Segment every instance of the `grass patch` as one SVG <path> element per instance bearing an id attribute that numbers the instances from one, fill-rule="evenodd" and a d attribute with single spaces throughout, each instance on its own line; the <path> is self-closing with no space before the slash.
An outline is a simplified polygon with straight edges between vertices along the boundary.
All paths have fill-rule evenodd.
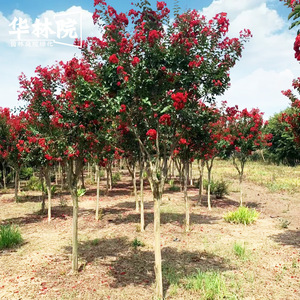
<path id="1" fill-rule="evenodd" d="M 247 260 L 248 256 L 246 248 L 245 243 L 242 244 L 242 243 L 235 242 L 233 246 L 233 248 L 234 254 L 242 260 Z"/>
<path id="2" fill-rule="evenodd" d="M 173 192 L 179 192 L 180 191 L 180 187 L 176 185 L 173 185 L 169 187 L 169 190 Z"/>
<path id="3" fill-rule="evenodd" d="M 12 248 L 13 247 L 19 244 L 23 241 L 21 234 L 17 226 L 11 225 L 1 225 L 0 228 L 0 249 Z"/>
<path id="4" fill-rule="evenodd" d="M 144 247 L 145 245 L 144 243 L 136 238 L 132 241 L 131 246 L 135 249 L 137 249 L 139 247 Z"/>
<path id="5" fill-rule="evenodd" d="M 223 299 L 227 297 L 229 293 L 227 293 L 225 281 L 220 273 L 215 271 L 207 271 L 205 272 L 198 270 L 196 274 L 189 276 L 185 278 L 184 288 L 188 290 L 198 291 L 202 293 L 200 299 L 206 300 L 219 299 Z"/>
<path id="6" fill-rule="evenodd" d="M 217 199 L 220 199 L 229 194 L 229 184 L 222 179 L 220 180 L 211 180 L 210 190 L 211 194 L 215 195 Z M 208 187 L 208 182 L 209 181 L 205 180 L 203 182 L 203 186 L 207 191 Z"/>
<path id="7" fill-rule="evenodd" d="M 225 221 L 232 223 L 234 223 L 239 224 L 239 223 L 247 225 L 251 224 L 256 221 L 259 216 L 259 212 L 258 212 L 254 209 L 250 209 L 247 207 L 242 206 L 237 209 L 237 210 L 232 212 L 228 212 L 224 217 Z"/>
<path id="8" fill-rule="evenodd" d="M 115 172 L 117 173 L 112 174 L 112 183 L 114 184 L 118 183 L 121 179 L 121 174 L 119 172 Z"/>
<path id="9" fill-rule="evenodd" d="M 290 222 L 288 220 L 281 218 L 279 220 L 279 228 L 283 229 L 287 229 L 290 224 Z"/>

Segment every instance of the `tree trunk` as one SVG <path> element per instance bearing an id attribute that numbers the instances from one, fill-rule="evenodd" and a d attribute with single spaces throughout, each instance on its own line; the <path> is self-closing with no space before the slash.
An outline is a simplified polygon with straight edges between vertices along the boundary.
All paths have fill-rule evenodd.
<path id="1" fill-rule="evenodd" d="M 198 160 L 198 167 L 200 175 L 199 176 L 199 203 L 200 205 L 202 201 L 203 187 L 203 177 L 205 161 L 204 160 Z M 201 161 L 201 163 L 199 162 Z"/>
<path id="2" fill-rule="evenodd" d="M 96 207 L 96 211 L 95 218 L 97 222 L 99 219 L 99 208 L 100 192 L 100 169 L 98 164 L 96 164 L 96 168 L 97 180 L 97 190 Z"/>
<path id="3" fill-rule="evenodd" d="M 7 188 L 7 184 L 6 171 L 6 166 L 4 162 L 2 162 L 2 166 L 3 170 L 2 169 L 3 183 L 3 188 L 5 189 Z"/>
<path id="4" fill-rule="evenodd" d="M 92 168 L 90 168 L 90 164 L 88 161 L 87 168 L 87 177 L 90 178 L 92 177 L 91 174 L 92 173 L 90 169 Z"/>
<path id="5" fill-rule="evenodd" d="M 61 190 L 63 191 L 65 187 L 66 181 L 65 174 L 65 170 L 66 168 L 64 164 L 62 164 L 61 167 Z"/>
<path id="6" fill-rule="evenodd" d="M 144 210 L 144 193 L 143 195 L 144 189 L 144 180 L 143 176 L 144 168 L 144 162 L 143 159 L 140 163 L 140 176 L 139 174 L 140 180 L 140 228 L 141 232 L 144 232 L 145 228 Z"/>
<path id="7" fill-rule="evenodd" d="M 77 185 L 75 186 L 73 186 L 71 194 L 72 198 L 73 206 L 73 213 L 72 232 L 72 270 L 73 272 L 77 272 L 78 270 L 78 200 L 77 189 Z"/>
<path id="8" fill-rule="evenodd" d="M 240 206 L 243 206 L 243 180 L 244 168 L 246 161 L 246 159 L 240 158 L 242 159 L 238 159 L 240 163 L 240 168 L 236 161 L 236 157 L 234 155 L 233 157 L 233 164 L 236 169 L 237 170 L 239 175 L 240 193 Z"/>
<path id="9" fill-rule="evenodd" d="M 45 178 L 47 191 L 48 197 L 48 222 L 52 221 L 51 220 L 51 189 L 51 182 L 50 171 L 50 167 L 48 166 L 46 166 L 45 171 Z"/>
<path id="10" fill-rule="evenodd" d="M 175 164 L 174 159 L 172 159 L 171 168 L 171 179 L 175 177 Z"/>
<path id="11" fill-rule="evenodd" d="M 68 184 L 72 199 L 73 205 L 73 211 L 72 234 L 72 270 L 74 273 L 78 272 L 78 196 L 77 189 L 79 177 L 80 176 L 83 164 L 83 161 L 78 158 L 76 161 L 69 160 L 68 163 Z"/>
<path id="12" fill-rule="evenodd" d="M 55 166 L 55 185 L 58 185 L 58 175 L 59 177 L 58 172 L 58 168 L 59 167 Z"/>
<path id="13" fill-rule="evenodd" d="M 154 190 L 153 189 L 154 211 L 154 232 L 155 240 L 154 244 L 155 264 L 155 299 L 163 299 L 163 293 L 162 272 L 162 268 L 161 247 L 161 243 L 160 222 L 160 208 L 162 196 L 162 192 L 160 191 L 159 184 L 155 183 L 153 186 Z"/>
<path id="14" fill-rule="evenodd" d="M 208 209 L 211 210 L 211 195 L 210 191 L 211 187 L 211 171 L 212 170 L 208 169 L 208 184 L 207 193 L 207 197 Z"/>
<path id="15" fill-rule="evenodd" d="M 106 194 L 108 194 L 109 186 L 110 182 L 109 177 L 109 173 L 108 166 L 105 167 L 106 173 Z"/>
<path id="16" fill-rule="evenodd" d="M 241 168 L 239 176 L 240 190 L 240 206 L 243 206 L 243 177 L 245 162 L 242 161 L 241 164 Z"/>
<path id="17" fill-rule="evenodd" d="M 81 189 L 85 189 L 84 174 L 84 168 L 82 168 L 81 175 Z"/>
<path id="18" fill-rule="evenodd" d="M 135 200 L 136 208 L 136 212 L 139 212 L 139 201 L 137 191 L 136 176 L 136 162 L 134 162 L 133 165 L 133 175 L 132 179 L 133 181 L 133 185 Z"/>
<path id="19" fill-rule="evenodd" d="M 41 197 L 42 201 L 42 205 L 41 210 L 44 215 L 45 209 L 45 200 L 44 185 L 43 171 L 41 167 L 39 177 L 40 178 L 42 193 Z"/>
<path id="20" fill-rule="evenodd" d="M 18 198 L 19 184 L 19 175 L 20 169 L 18 168 L 16 168 L 15 173 L 15 187 L 14 191 L 15 197 L 15 201 L 18 202 Z"/>
<path id="21" fill-rule="evenodd" d="M 113 178 L 112 173 L 112 164 L 109 164 L 109 190 L 112 190 L 113 186 L 113 181 L 112 176 Z"/>
<path id="22" fill-rule="evenodd" d="M 190 185 L 193 186 L 193 165 L 192 161 L 189 165 L 190 177 Z"/>
<path id="23" fill-rule="evenodd" d="M 184 170 L 183 174 L 184 180 L 184 192 L 185 208 L 186 212 L 185 225 L 185 231 L 187 232 L 189 231 L 190 223 L 190 212 L 187 189 L 188 183 L 189 164 L 188 162 L 189 161 L 183 161 Z"/>

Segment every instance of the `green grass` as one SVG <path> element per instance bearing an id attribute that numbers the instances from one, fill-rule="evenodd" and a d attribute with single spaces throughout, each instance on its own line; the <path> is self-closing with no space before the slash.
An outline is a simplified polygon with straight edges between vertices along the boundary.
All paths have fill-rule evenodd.
<path id="1" fill-rule="evenodd" d="M 121 180 L 121 174 L 119 172 L 115 172 L 117 173 L 112 174 L 112 183 L 115 184 Z"/>
<path id="2" fill-rule="evenodd" d="M 225 299 L 228 295 L 226 288 L 225 280 L 220 273 L 215 271 L 207 271 L 205 272 L 198 270 L 196 274 L 186 277 L 184 285 L 184 288 L 188 290 L 199 291 L 201 295 L 199 299 L 207 300 L 220 299 Z"/>
<path id="3" fill-rule="evenodd" d="M 175 192 L 179 192 L 180 191 L 180 187 L 176 185 L 171 185 L 169 188 L 169 190 Z"/>
<path id="4" fill-rule="evenodd" d="M 258 212 L 254 209 L 250 209 L 246 207 L 242 206 L 237 209 L 237 210 L 232 212 L 228 212 L 224 217 L 225 221 L 232 223 L 239 224 L 239 223 L 247 225 L 251 224 L 256 221 L 259 216 L 259 212 Z"/>
<path id="5" fill-rule="evenodd" d="M 0 249 L 12 248 L 13 247 L 19 244 L 23 241 L 21 234 L 19 231 L 18 227 L 17 227 L 13 225 L 1 225 L 0 228 Z"/>
<path id="6" fill-rule="evenodd" d="M 141 241 L 136 238 L 132 241 L 132 243 L 131 244 L 134 249 L 137 249 L 138 247 L 142 247 L 146 245 Z"/>
<path id="7" fill-rule="evenodd" d="M 247 161 L 244 172 L 244 179 L 250 181 L 254 183 L 268 188 L 270 192 L 274 192 L 283 191 L 290 193 L 300 192 L 300 165 L 296 167 L 283 166 L 279 166 L 271 164 L 267 164 L 262 162 L 257 162 Z M 224 160 L 216 159 L 214 164 L 213 173 L 213 177 L 220 181 L 223 177 L 227 180 L 235 179 L 238 180 L 238 174 L 232 164 L 232 161 L 228 160 Z M 197 169 L 195 167 L 195 173 L 197 173 Z M 204 178 L 207 176 L 205 171 Z"/>
<path id="8" fill-rule="evenodd" d="M 229 194 L 229 186 L 228 182 L 227 182 L 222 179 L 220 180 L 211 180 L 211 184 L 210 189 L 211 194 L 215 195 L 217 199 L 220 199 Z M 209 181 L 205 180 L 203 182 L 203 186 L 207 191 L 208 187 L 208 182 Z"/>
<path id="9" fill-rule="evenodd" d="M 248 256 L 247 250 L 244 242 L 243 244 L 236 242 L 235 242 L 233 246 L 233 248 L 234 254 L 242 260 L 247 260 Z"/>

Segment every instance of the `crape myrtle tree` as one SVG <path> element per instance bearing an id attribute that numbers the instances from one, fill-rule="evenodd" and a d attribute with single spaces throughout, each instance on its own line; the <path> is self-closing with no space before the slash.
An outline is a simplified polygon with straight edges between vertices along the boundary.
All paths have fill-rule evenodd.
<path id="1" fill-rule="evenodd" d="M 272 162 L 276 164 L 282 164 L 290 166 L 295 166 L 299 164 L 300 160 L 300 155 L 293 133 L 291 129 L 291 125 L 285 121 L 288 117 L 294 114 L 293 108 L 289 107 L 282 112 L 276 114 L 270 118 L 268 124 L 263 131 L 266 133 L 271 133 L 272 137 L 271 141 L 272 145 L 264 149 L 264 158 L 268 161 Z"/>
<path id="2" fill-rule="evenodd" d="M 210 111 L 212 115 L 211 120 L 207 127 L 208 136 L 205 143 L 203 143 L 201 148 L 200 155 L 202 159 L 205 163 L 207 170 L 207 181 L 208 185 L 207 190 L 207 199 L 208 209 L 211 210 L 211 191 L 210 193 L 211 185 L 212 171 L 215 158 L 219 156 L 223 157 L 228 150 L 231 145 L 232 140 L 232 136 L 228 125 L 228 121 L 234 112 L 236 108 L 226 107 L 226 101 L 223 101 L 221 108 L 211 108 Z"/>
<path id="3" fill-rule="evenodd" d="M 155 266 L 156 285 L 155 292 L 156 298 L 163 298 L 161 263 L 160 221 L 160 207 L 164 185 L 166 180 L 171 156 L 179 141 L 178 128 L 182 126 L 182 121 L 194 115 L 198 109 L 200 99 L 206 102 L 212 101 L 216 95 L 220 95 L 229 87 L 229 71 L 241 56 L 243 44 L 251 35 L 249 29 L 241 32 L 240 37 L 230 39 L 227 35 L 229 22 L 225 13 L 217 14 L 212 20 L 207 20 L 195 10 L 189 11 L 180 15 L 176 14 L 173 21 L 169 19 L 170 11 L 164 2 L 157 2 L 156 9 L 152 9 L 148 1 L 142 1 L 137 4 L 137 10 L 131 9 L 128 14 L 118 12 L 102 0 L 95 0 L 96 9 L 93 17 L 95 23 L 99 24 L 103 34 L 101 38 L 89 38 L 83 44 L 83 52 L 88 61 L 94 66 L 95 70 L 107 91 L 112 103 L 120 108 L 123 107 L 122 119 L 134 134 L 140 146 L 146 165 L 146 170 L 152 191 L 154 202 Z"/>
<path id="4" fill-rule="evenodd" d="M 297 77 L 299 78 L 293 80 L 292 86 L 294 91 L 290 89 L 281 92 L 287 97 L 288 97 L 291 102 L 290 111 L 289 113 L 283 113 L 282 116 L 282 120 L 290 125 L 286 127 L 286 130 L 291 130 L 294 136 L 294 140 L 297 146 L 299 146 L 300 144 L 300 125 L 299 127 L 300 121 L 300 97 L 299 99 L 300 91 L 300 77 Z"/>
<path id="5" fill-rule="evenodd" d="M 10 112 L 9 108 L 2 108 L 1 106 L 0 111 L 0 156 L 2 168 L 2 180 L 3 188 L 6 189 L 7 187 L 7 177 L 6 170 L 7 172 L 8 163 L 7 159 L 10 149 L 10 133 L 9 128 L 8 121 L 10 117 Z"/>
<path id="6" fill-rule="evenodd" d="M 39 77 L 34 77 L 27 80 L 24 74 L 21 80 L 22 93 L 20 97 L 28 102 L 28 108 L 33 118 L 43 126 L 36 127 L 40 129 L 39 134 L 49 141 L 57 151 L 56 157 L 54 153 L 48 154 L 47 159 L 52 160 L 65 161 L 67 166 L 67 180 L 73 203 L 72 264 L 72 269 L 75 273 L 78 269 L 78 197 L 77 188 L 80 175 L 85 161 L 93 151 L 93 148 L 96 142 L 94 133 L 101 130 L 101 123 L 105 121 L 106 105 L 106 98 L 102 92 L 101 85 L 96 75 L 92 70 L 86 61 L 74 58 L 66 63 L 60 62 L 57 66 L 46 68 L 42 68 L 38 73 Z M 40 85 L 39 89 L 30 83 L 38 80 Z M 52 86 L 44 85 L 47 80 Z"/>
<path id="7" fill-rule="evenodd" d="M 271 146 L 270 140 L 272 139 L 272 134 L 265 134 L 262 132 L 264 127 L 268 123 L 263 120 L 263 113 L 258 110 L 260 109 L 252 109 L 249 111 L 246 109 L 240 111 L 236 110 L 228 119 L 231 137 L 234 139 L 230 142 L 231 146 L 231 153 L 233 161 L 234 166 L 238 172 L 239 176 L 240 190 L 240 205 L 243 206 L 243 188 L 242 186 L 244 174 L 244 168 L 247 161 L 254 152 L 255 151 L 261 149 L 265 146 Z"/>
<path id="8" fill-rule="evenodd" d="M 15 186 L 14 193 L 15 201 L 18 202 L 19 180 L 20 170 L 26 156 L 30 151 L 25 142 L 26 138 L 28 134 L 27 128 L 26 113 L 22 112 L 18 114 L 14 114 L 10 112 L 8 108 L 4 108 L 1 112 L 1 134 L 3 137 L 0 142 L 0 153 L 7 166 L 11 167 L 14 171 Z M 5 176 L 6 176 L 4 171 L 4 181 L 6 181 Z"/>
<path id="9" fill-rule="evenodd" d="M 173 153 L 173 159 L 175 158 L 180 159 L 183 171 L 183 187 L 185 206 L 186 213 L 185 224 L 185 231 L 189 231 L 190 221 L 190 208 L 187 191 L 188 185 L 188 180 L 189 164 L 194 161 L 195 157 L 198 157 L 200 152 L 202 153 L 205 144 L 209 142 L 210 137 L 209 128 L 209 123 L 216 119 L 216 114 L 213 114 L 214 110 L 200 101 L 198 107 L 197 111 L 192 115 L 190 114 L 182 115 L 183 118 L 187 116 L 187 119 L 183 119 L 180 121 L 184 124 L 180 127 L 179 126 L 177 133 L 179 137 L 178 144 Z M 192 117 L 196 118 L 193 121 Z"/>
<path id="10" fill-rule="evenodd" d="M 284 4 L 292 9 L 292 11 L 289 15 L 288 18 L 289 20 L 292 19 L 292 23 L 290 27 L 290 29 L 300 25 L 300 1 L 298 0 L 279 0 L 284 2 Z M 299 62 L 300 60 L 300 30 L 298 30 L 297 33 L 294 44 L 295 57 Z"/>
<path id="11" fill-rule="evenodd" d="M 136 212 L 140 212 L 138 195 L 137 188 L 137 177 L 136 175 L 137 171 L 137 167 L 140 161 L 140 157 L 141 155 L 138 142 L 133 132 L 128 129 L 126 124 L 118 116 L 119 124 L 118 128 L 119 136 L 119 146 L 124 152 L 122 156 L 125 160 L 126 165 L 129 172 L 132 178 L 133 191 L 135 198 L 136 208 Z M 123 104 L 120 110 L 120 114 L 122 114 L 126 108 Z"/>
<path id="12" fill-rule="evenodd" d="M 58 125 L 59 113 L 55 109 L 54 103 L 56 100 L 60 78 L 60 71 L 58 66 L 54 66 L 50 68 L 43 68 L 39 66 L 35 69 L 36 76 L 32 77 L 28 80 L 24 73 L 19 78 L 20 85 L 22 89 L 19 95 L 19 99 L 25 100 L 29 102 L 27 109 L 28 135 L 26 139 L 26 144 L 30 150 L 29 154 L 27 157 L 27 162 L 34 165 L 40 169 L 40 177 L 43 188 L 43 178 L 45 178 L 48 200 L 48 223 L 51 219 L 51 169 L 56 160 L 61 161 L 60 153 L 61 149 L 55 141 L 55 136 L 59 136 L 60 127 Z M 44 205 L 44 198 L 43 201 L 43 207 Z"/>

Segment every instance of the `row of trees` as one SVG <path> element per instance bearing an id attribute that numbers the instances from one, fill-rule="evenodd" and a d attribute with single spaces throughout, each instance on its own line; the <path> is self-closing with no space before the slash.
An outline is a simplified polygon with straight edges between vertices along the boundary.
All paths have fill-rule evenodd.
<path id="1" fill-rule="evenodd" d="M 51 220 L 51 187 L 50 168 L 58 164 L 66 169 L 68 186 L 73 202 L 73 215 L 72 270 L 78 271 L 78 182 L 86 162 L 97 164 L 97 190 L 96 219 L 99 207 L 99 167 L 106 168 L 108 179 L 114 160 L 124 157 L 132 176 L 137 208 L 141 213 L 141 229 L 144 230 L 143 201 L 143 175 L 145 171 L 152 190 L 154 203 L 155 269 L 156 283 L 155 294 L 158 299 L 163 297 L 161 262 L 160 221 L 160 206 L 163 192 L 172 160 L 177 161 L 182 174 L 186 207 L 186 230 L 189 230 L 189 206 L 187 194 L 188 176 L 188 166 L 193 159 L 199 160 L 200 170 L 206 165 L 210 179 L 215 157 L 232 157 L 242 183 L 245 163 L 252 153 L 264 146 L 270 146 L 271 135 L 264 131 L 265 123 L 259 109 L 241 110 L 236 107 L 228 107 L 224 102 L 219 108 L 215 104 L 215 97 L 223 94 L 230 84 L 229 72 L 240 57 L 244 44 L 251 36 L 250 30 L 243 30 L 237 38 L 227 37 L 229 22 L 225 13 L 221 13 L 209 20 L 194 10 L 181 14 L 177 12 L 170 22 L 170 11 L 164 2 L 157 2 L 156 9 L 152 9 L 148 1 L 142 1 L 127 14 L 118 12 L 102 0 L 95 0 L 94 22 L 101 28 L 101 37 L 92 37 L 82 42 L 82 57 L 48 67 L 37 67 L 35 77 L 27 78 L 23 73 L 20 77 L 21 92 L 19 98 L 27 102 L 26 110 L 14 115 L 7 109 L 2 109 L 0 119 L 1 133 L 0 150 L 4 182 L 6 166 L 10 165 L 15 170 L 16 198 L 20 166 L 29 164 L 40 170 L 45 179 L 48 192 L 48 219 Z M 137 166 L 139 166 L 141 196 L 138 202 L 136 179 Z M 290 120 L 284 119 L 287 123 L 292 124 Z"/>

